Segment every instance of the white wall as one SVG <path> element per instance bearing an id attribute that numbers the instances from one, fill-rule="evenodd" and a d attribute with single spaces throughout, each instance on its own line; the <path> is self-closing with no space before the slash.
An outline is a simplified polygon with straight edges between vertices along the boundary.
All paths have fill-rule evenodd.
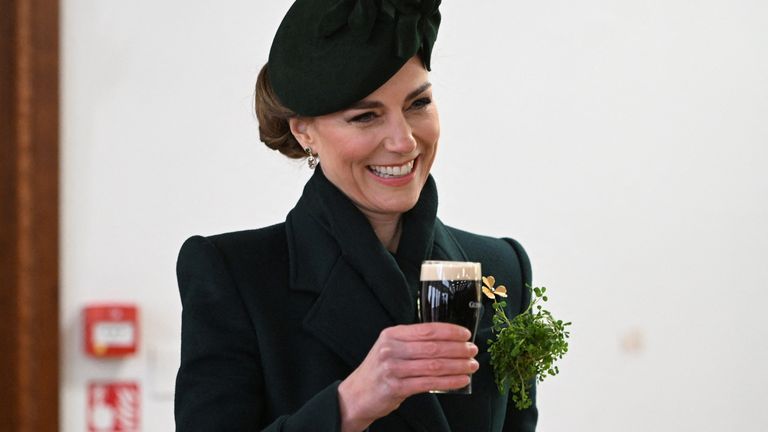
<path id="1" fill-rule="evenodd" d="M 540 431 L 761 431 L 768 427 L 768 375 L 761 365 L 768 363 L 768 320 L 761 314 L 768 298 L 768 174 L 768 3 L 756 0 L 580 1 L 515 2 L 487 1 L 444 1 L 444 20 L 433 61 L 435 94 L 441 110 L 443 134 L 434 173 L 441 192 L 441 217 L 446 223 L 478 232 L 516 237 L 526 246 L 534 264 L 535 282 L 552 290 L 551 310 L 573 322 L 572 350 L 562 364 L 560 376 L 540 386 Z M 177 249 L 186 237 L 262 226 L 283 220 L 309 174 L 305 166 L 268 151 L 260 142 L 250 106 L 254 79 L 266 57 L 273 33 L 290 1 L 181 2 L 71 0 L 63 3 L 63 244 L 62 317 L 63 339 L 62 430 L 85 431 L 85 382 L 102 377 L 133 378 L 143 383 L 143 431 L 172 430 L 172 369 L 177 361 L 180 311 L 174 272 Z M 114 300 L 136 301 L 142 308 L 143 341 L 139 355 L 129 361 L 93 361 L 82 355 L 78 312 L 87 301 Z M 478 199 L 477 212 L 462 211 L 467 192 Z"/>

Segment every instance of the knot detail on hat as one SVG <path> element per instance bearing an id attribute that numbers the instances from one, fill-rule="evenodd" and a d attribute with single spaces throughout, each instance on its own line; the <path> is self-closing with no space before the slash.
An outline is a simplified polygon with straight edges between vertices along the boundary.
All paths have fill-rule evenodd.
<path id="1" fill-rule="evenodd" d="M 329 38 L 347 26 L 361 41 L 368 41 L 372 35 L 373 29 L 381 12 L 395 23 L 394 46 L 395 50 L 394 54 L 398 57 L 407 59 L 416 54 L 421 47 L 423 60 L 427 70 L 431 69 L 430 64 L 432 48 L 436 39 L 441 17 L 438 9 L 442 0 L 340 0 L 325 12 L 321 19 L 318 30 L 322 37 Z"/>
<path id="2" fill-rule="evenodd" d="M 378 12 L 378 7 L 375 0 L 340 0 L 327 10 L 321 19 L 319 29 L 320 34 L 324 37 L 330 37 L 346 26 L 348 26 L 359 34 L 365 41 L 370 37 Z"/>

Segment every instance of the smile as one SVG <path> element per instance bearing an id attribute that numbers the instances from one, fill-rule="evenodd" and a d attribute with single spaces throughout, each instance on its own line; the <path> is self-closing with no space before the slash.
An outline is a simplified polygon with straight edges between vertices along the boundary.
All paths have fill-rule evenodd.
<path id="1" fill-rule="evenodd" d="M 412 160 L 402 165 L 396 166 L 383 166 L 369 165 L 368 168 L 372 173 L 379 177 L 384 178 L 394 178 L 406 176 L 412 172 L 415 160 Z"/>

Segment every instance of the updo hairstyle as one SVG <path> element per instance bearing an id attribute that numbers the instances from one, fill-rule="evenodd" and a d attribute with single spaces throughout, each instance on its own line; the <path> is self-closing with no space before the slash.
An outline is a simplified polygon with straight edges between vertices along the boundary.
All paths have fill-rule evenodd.
<path id="1" fill-rule="evenodd" d="M 267 71 L 268 67 L 265 63 L 258 76 L 255 91 L 255 110 L 259 125 L 259 137 L 269 148 L 276 150 L 288 157 L 299 159 L 307 156 L 302 147 L 291 132 L 289 124 L 289 119 L 298 115 L 283 105 L 278 99 L 270 83 Z"/>

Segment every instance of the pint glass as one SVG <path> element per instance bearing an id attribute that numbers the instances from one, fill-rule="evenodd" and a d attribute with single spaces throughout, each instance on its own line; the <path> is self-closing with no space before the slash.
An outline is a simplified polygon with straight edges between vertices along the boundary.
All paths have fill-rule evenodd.
<path id="1" fill-rule="evenodd" d="M 465 326 L 472 334 L 470 341 L 474 342 L 475 334 L 480 316 L 481 304 L 481 263 L 448 261 L 424 261 L 421 268 L 419 302 L 420 322 L 445 322 Z M 430 393 L 471 394 L 471 382 L 465 388 L 451 390 L 434 389 Z"/>

